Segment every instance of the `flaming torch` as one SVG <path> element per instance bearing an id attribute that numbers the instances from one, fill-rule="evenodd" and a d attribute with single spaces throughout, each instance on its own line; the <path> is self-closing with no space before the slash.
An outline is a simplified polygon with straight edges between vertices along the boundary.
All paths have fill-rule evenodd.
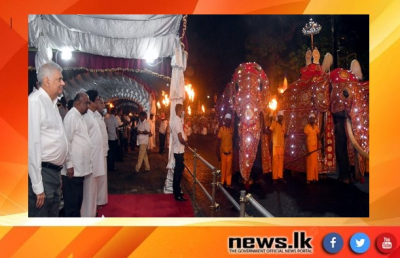
<path id="1" fill-rule="evenodd" d="M 275 111 L 277 107 L 277 101 L 274 97 L 269 103 L 268 107 L 269 105 L 269 108 L 273 111 Z"/>
<path id="2" fill-rule="evenodd" d="M 187 84 L 189 85 L 185 85 L 185 90 L 187 93 L 190 101 L 193 102 L 194 100 L 194 89 L 193 89 L 191 84 Z"/>
<path id="3" fill-rule="evenodd" d="M 159 101 L 157 103 L 157 108 L 160 109 L 161 109 L 161 105 Z"/>
<path id="4" fill-rule="evenodd" d="M 168 107 L 169 103 L 170 102 L 167 94 L 164 95 L 164 100 L 163 98 L 162 102 L 164 105 L 164 106 Z"/>
<path id="5" fill-rule="evenodd" d="M 203 113 L 205 113 L 205 109 L 203 104 L 201 107 Z"/>
<path id="6" fill-rule="evenodd" d="M 278 88 L 278 92 L 282 94 L 286 91 L 287 87 L 287 80 L 285 76 L 284 81 L 282 86 Z"/>
<path id="7" fill-rule="evenodd" d="M 192 107 L 188 106 L 188 115 L 191 115 L 191 108 Z"/>

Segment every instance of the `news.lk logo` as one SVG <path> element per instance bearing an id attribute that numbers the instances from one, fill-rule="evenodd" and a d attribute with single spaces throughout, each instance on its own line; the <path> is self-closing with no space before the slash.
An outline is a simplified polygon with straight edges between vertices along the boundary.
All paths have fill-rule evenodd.
<path id="1" fill-rule="evenodd" d="M 357 233 L 353 235 L 350 240 L 350 246 L 353 251 L 354 252 L 359 254 L 364 253 L 369 249 L 370 245 L 370 240 L 368 236 L 364 233 Z"/>
<path id="2" fill-rule="evenodd" d="M 268 254 L 308 254 L 313 253 L 313 247 L 311 243 L 313 237 L 307 237 L 305 232 L 301 231 L 301 232 L 294 231 L 292 240 L 290 243 L 288 238 L 283 236 L 263 237 L 254 237 L 250 236 L 244 237 L 228 237 L 228 249 L 229 253 L 234 254 L 252 254 L 250 253 L 259 254 L 263 253 Z"/>
<path id="3" fill-rule="evenodd" d="M 343 247 L 343 239 L 339 234 L 335 233 L 330 233 L 324 237 L 323 242 L 323 246 L 325 250 L 329 253 L 334 254 L 338 253 Z"/>
<path id="4" fill-rule="evenodd" d="M 397 243 L 397 241 L 394 235 L 390 233 L 383 233 L 378 236 L 376 240 L 376 246 L 379 251 L 384 254 L 388 254 L 395 250 Z"/>

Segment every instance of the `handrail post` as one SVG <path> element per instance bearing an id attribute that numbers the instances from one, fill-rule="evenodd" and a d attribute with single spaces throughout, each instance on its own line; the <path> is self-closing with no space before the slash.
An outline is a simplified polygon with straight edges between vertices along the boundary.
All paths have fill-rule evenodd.
<path id="1" fill-rule="evenodd" d="M 219 205 L 215 202 L 215 198 L 217 183 L 217 176 L 220 172 L 220 170 L 218 170 L 215 168 L 214 168 L 212 173 L 213 177 L 212 188 L 212 194 L 211 209 L 218 209 L 219 207 Z"/>
<path id="2" fill-rule="evenodd" d="M 197 181 L 196 175 L 196 171 L 197 155 L 197 150 L 198 149 L 194 148 L 194 156 L 193 163 L 194 161 L 193 170 L 193 202 L 195 205 L 196 201 L 196 179 Z"/>
<path id="3" fill-rule="evenodd" d="M 245 217 L 245 212 L 246 196 L 246 192 L 245 190 L 241 190 L 240 193 L 240 217 Z"/>

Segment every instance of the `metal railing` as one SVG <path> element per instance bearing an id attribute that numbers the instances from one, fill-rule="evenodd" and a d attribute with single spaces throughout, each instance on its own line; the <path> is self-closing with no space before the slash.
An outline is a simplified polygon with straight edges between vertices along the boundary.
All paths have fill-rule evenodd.
<path id="1" fill-rule="evenodd" d="M 241 217 L 250 216 L 245 212 L 246 204 L 250 204 L 259 212 L 266 217 L 272 217 L 274 216 L 270 213 L 259 203 L 249 194 L 246 195 L 246 193 L 243 189 L 240 193 L 240 206 L 236 201 L 217 180 L 220 175 L 220 170 L 219 170 L 213 166 L 206 160 L 198 154 L 196 149 L 188 148 L 193 154 L 194 158 L 193 171 L 185 164 L 186 169 L 193 178 L 193 201 L 195 205 L 196 201 L 196 184 L 198 184 L 200 188 L 206 196 L 211 202 L 210 208 L 214 210 L 218 210 L 221 206 L 215 201 L 216 190 L 219 189 L 239 212 L 239 216 Z M 212 191 L 211 196 L 202 184 L 197 178 L 196 174 L 197 166 L 197 160 L 199 160 L 205 164 L 212 172 L 213 179 L 212 180 Z"/>

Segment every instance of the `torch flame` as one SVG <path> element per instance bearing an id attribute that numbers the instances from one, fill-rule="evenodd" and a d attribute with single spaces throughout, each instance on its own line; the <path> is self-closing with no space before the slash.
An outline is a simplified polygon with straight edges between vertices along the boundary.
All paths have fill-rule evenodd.
<path id="1" fill-rule="evenodd" d="M 111 102 L 109 106 L 111 107 L 109 108 L 111 108 L 115 107 L 114 106 Z"/>
<path id="2" fill-rule="evenodd" d="M 159 101 L 158 100 L 157 105 L 158 109 L 161 109 L 161 105 Z"/>
<path id="3" fill-rule="evenodd" d="M 276 110 L 277 106 L 277 102 L 275 98 L 273 98 L 269 103 L 269 108 L 272 110 Z"/>
<path id="4" fill-rule="evenodd" d="M 192 107 L 188 106 L 188 114 L 191 115 L 191 108 Z"/>
<path id="5" fill-rule="evenodd" d="M 189 97 L 189 99 L 192 103 L 194 100 L 194 89 L 193 89 L 191 84 L 187 84 L 189 85 L 185 85 L 185 90 L 187 93 Z"/>
<path id="6" fill-rule="evenodd" d="M 278 92 L 282 94 L 283 93 L 286 91 L 287 87 L 287 80 L 285 76 L 284 81 L 282 86 L 278 88 Z"/>
<path id="7" fill-rule="evenodd" d="M 283 89 L 286 90 L 287 88 L 287 83 L 288 85 L 287 80 L 287 78 L 286 77 L 284 78 Z"/>
<path id="8" fill-rule="evenodd" d="M 163 105 L 165 105 L 167 107 L 168 106 L 170 101 L 169 100 L 168 95 L 165 95 L 163 100 L 162 101 Z"/>
<path id="9" fill-rule="evenodd" d="M 203 113 L 205 113 L 205 109 L 203 104 L 201 108 Z"/>

